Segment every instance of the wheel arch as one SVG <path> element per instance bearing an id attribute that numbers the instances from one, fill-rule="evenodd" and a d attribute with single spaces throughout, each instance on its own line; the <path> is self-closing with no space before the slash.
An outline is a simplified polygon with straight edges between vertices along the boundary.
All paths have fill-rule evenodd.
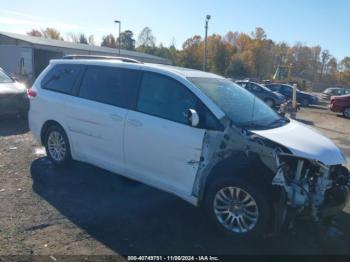
<path id="1" fill-rule="evenodd" d="M 259 157 L 255 155 L 250 155 L 248 156 L 243 152 L 233 155 L 228 158 L 224 159 L 216 164 L 211 170 L 207 176 L 205 176 L 200 180 L 197 195 L 198 193 L 198 204 L 201 205 L 210 186 L 214 181 L 218 180 L 223 179 L 229 176 L 238 176 L 248 182 L 250 182 L 266 188 L 272 185 L 271 182 L 273 177 L 273 173 L 261 162 Z M 253 172 L 257 170 L 260 172 Z"/>
<path id="2" fill-rule="evenodd" d="M 40 135 L 41 143 L 42 144 L 44 145 L 45 143 L 45 137 L 48 130 L 51 126 L 58 126 L 63 129 L 67 136 L 68 136 L 68 135 L 64 127 L 58 122 L 54 120 L 47 120 L 43 125 L 41 129 Z"/>

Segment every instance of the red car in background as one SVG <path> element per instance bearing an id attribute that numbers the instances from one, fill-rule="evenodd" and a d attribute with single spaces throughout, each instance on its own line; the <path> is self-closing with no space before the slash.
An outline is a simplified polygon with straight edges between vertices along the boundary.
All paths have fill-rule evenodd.
<path id="1" fill-rule="evenodd" d="M 330 110 L 334 112 L 342 112 L 345 117 L 350 119 L 350 95 L 345 95 L 343 96 L 332 96 L 331 99 Z"/>

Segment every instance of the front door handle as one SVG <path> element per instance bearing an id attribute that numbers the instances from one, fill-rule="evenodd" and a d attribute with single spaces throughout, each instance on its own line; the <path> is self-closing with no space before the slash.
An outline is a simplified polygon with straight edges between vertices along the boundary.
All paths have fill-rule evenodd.
<path id="1" fill-rule="evenodd" d="M 142 122 L 138 120 L 134 119 L 129 119 L 128 122 L 130 125 L 137 127 L 141 127 L 142 126 Z"/>
<path id="2" fill-rule="evenodd" d="M 191 160 L 187 162 L 189 165 L 194 165 L 200 163 L 200 161 L 192 160 Z"/>

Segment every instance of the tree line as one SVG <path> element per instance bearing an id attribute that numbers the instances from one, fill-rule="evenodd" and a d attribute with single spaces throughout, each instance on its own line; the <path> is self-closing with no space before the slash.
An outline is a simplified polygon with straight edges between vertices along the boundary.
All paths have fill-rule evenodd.
<path id="1" fill-rule="evenodd" d="M 249 34 L 229 31 L 226 35 L 213 34 L 208 37 L 208 71 L 224 76 L 236 79 L 247 78 L 254 78 L 260 80 L 271 79 L 275 72 L 278 66 L 292 66 L 292 75 L 294 79 L 301 79 L 315 83 L 321 83 L 338 86 L 350 86 L 350 57 L 346 57 L 338 61 L 327 49 L 322 49 L 320 45 L 314 46 L 308 46 L 302 43 L 297 43 L 293 45 L 289 45 L 283 42 L 278 43 L 268 38 L 263 28 L 257 27 L 255 31 Z M 202 69 L 204 58 L 204 40 L 201 35 L 196 35 L 186 40 L 182 45 L 182 49 L 177 49 L 174 44 L 175 40 L 168 48 L 162 44 L 156 45 L 156 39 L 151 29 L 146 26 L 141 32 L 135 41 L 133 31 L 129 30 L 120 33 L 120 37 L 115 38 L 113 34 L 109 34 L 103 37 L 100 45 L 112 48 L 119 48 L 130 50 L 134 50 L 166 58 L 172 61 L 173 65 L 196 69 Z M 53 28 L 47 28 L 43 30 L 33 30 L 27 33 L 29 35 L 67 41 L 84 44 L 95 45 L 94 35 L 86 36 L 83 34 L 68 34 L 64 39 L 59 31 Z"/>

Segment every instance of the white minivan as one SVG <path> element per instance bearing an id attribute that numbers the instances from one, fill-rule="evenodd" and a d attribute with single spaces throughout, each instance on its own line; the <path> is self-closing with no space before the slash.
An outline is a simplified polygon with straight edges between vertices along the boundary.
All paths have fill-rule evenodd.
<path id="1" fill-rule="evenodd" d="M 85 58 L 53 60 L 41 74 L 28 92 L 30 100 L 29 125 L 34 137 L 45 146 L 48 158 L 56 165 L 67 165 L 72 159 L 85 162 L 174 194 L 196 206 L 202 206 L 207 210 L 207 215 L 221 230 L 234 237 L 253 237 L 277 231 L 300 215 L 307 215 L 317 221 L 332 217 L 341 211 L 347 203 L 349 186 L 349 172 L 343 165 L 346 159 L 332 141 L 302 124 L 278 114 L 261 100 L 241 87 L 222 77 L 201 71 L 162 65 L 146 64 L 126 59 L 93 59 Z"/>

